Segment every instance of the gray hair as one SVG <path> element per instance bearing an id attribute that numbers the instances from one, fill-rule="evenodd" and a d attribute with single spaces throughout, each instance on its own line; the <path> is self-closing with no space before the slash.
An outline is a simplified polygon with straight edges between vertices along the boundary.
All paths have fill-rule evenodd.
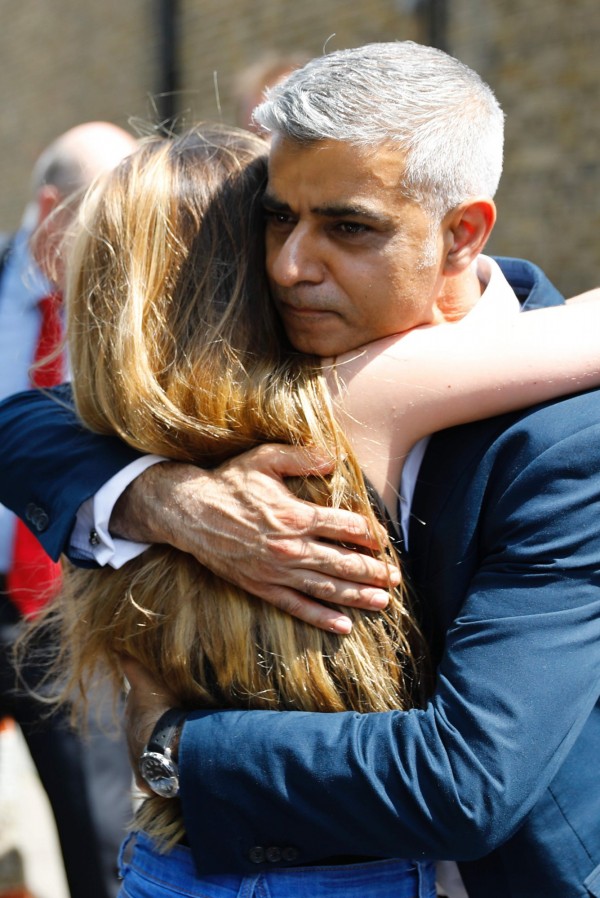
<path id="1" fill-rule="evenodd" d="M 57 137 L 40 155 L 33 169 L 31 183 L 34 196 L 43 185 L 53 185 L 65 199 L 75 193 L 82 193 L 98 175 L 113 168 L 136 148 L 138 142 L 132 135 L 110 122 L 92 121 L 77 125 Z"/>
<path id="2" fill-rule="evenodd" d="M 338 51 L 313 60 L 268 92 L 266 100 L 255 110 L 254 118 L 261 128 L 290 140 L 305 143 L 327 140 L 344 141 L 366 149 L 383 144 L 398 144 L 406 162 L 402 185 L 407 195 L 441 218 L 448 211 L 472 196 L 495 194 L 502 170 L 504 114 L 490 87 L 467 65 L 439 50 L 407 41 L 369 44 L 358 48 Z"/>
<path id="3" fill-rule="evenodd" d="M 33 192 L 45 185 L 54 185 L 64 197 L 87 186 L 84 168 L 79 154 L 64 146 L 62 142 L 57 140 L 47 148 L 38 159 L 33 169 L 31 180 Z"/>

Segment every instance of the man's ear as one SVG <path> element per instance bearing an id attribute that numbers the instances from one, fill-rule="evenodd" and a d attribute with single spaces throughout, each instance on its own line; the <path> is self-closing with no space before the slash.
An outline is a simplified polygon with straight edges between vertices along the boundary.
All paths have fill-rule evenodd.
<path id="1" fill-rule="evenodd" d="M 454 276 L 467 269 L 473 260 L 482 252 L 496 221 L 496 208 L 494 203 L 489 197 L 471 199 L 452 210 L 447 215 L 444 224 L 448 248 L 444 269 L 444 274 L 448 276 Z"/>
<path id="2" fill-rule="evenodd" d="M 36 199 L 38 212 L 36 227 L 40 227 L 54 211 L 61 201 L 61 195 L 55 185 L 46 184 L 39 188 Z"/>
<path id="3" fill-rule="evenodd" d="M 30 251 L 41 271 L 52 281 L 56 280 L 55 263 L 60 241 L 62 224 L 59 220 L 61 214 L 57 212 L 62 201 L 62 196 L 54 185 L 43 185 L 38 191 L 36 196 L 37 214 L 37 222 L 29 240 Z"/>

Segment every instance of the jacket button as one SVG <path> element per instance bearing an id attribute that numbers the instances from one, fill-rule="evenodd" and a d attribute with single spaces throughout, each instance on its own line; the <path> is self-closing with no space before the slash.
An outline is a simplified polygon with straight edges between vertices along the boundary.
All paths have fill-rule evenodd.
<path id="1" fill-rule="evenodd" d="M 248 855 L 249 860 L 253 863 L 259 864 L 264 862 L 265 858 L 265 849 L 261 846 L 254 846 L 249 850 Z"/>
<path id="2" fill-rule="evenodd" d="M 298 858 L 299 853 L 297 849 L 291 846 L 287 846 L 282 849 L 281 854 L 282 859 L 286 862 L 291 863 L 295 862 Z"/>
<path id="3" fill-rule="evenodd" d="M 39 509 L 36 517 L 33 522 L 35 528 L 37 532 L 43 532 L 48 528 L 49 520 L 48 514 L 44 510 Z"/>
<path id="4" fill-rule="evenodd" d="M 266 860 L 271 863 L 277 863 L 281 861 L 282 856 L 281 849 L 276 846 L 269 846 L 265 852 Z"/>
<path id="5" fill-rule="evenodd" d="M 49 516 L 43 509 L 33 503 L 29 503 L 26 508 L 25 513 L 25 519 L 32 524 L 34 529 L 38 532 L 42 532 L 46 530 L 49 524 Z"/>

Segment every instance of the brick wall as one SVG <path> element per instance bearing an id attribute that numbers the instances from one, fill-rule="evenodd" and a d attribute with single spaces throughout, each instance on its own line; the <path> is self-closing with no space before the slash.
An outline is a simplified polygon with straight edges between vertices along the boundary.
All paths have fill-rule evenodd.
<path id="1" fill-rule="evenodd" d="M 136 0 L 50 0 L 22 0 L 18 3 L 0 0 L 3 26 L 0 30 L 0 75 L 2 87 L 2 110 L 0 117 L 0 231 L 14 229 L 28 198 L 29 177 L 33 163 L 45 146 L 56 136 L 76 124 L 95 119 L 110 120 L 126 128 L 130 116 L 146 115 L 148 92 L 152 90 L 154 40 L 146 10 L 150 3 Z"/>
<path id="2" fill-rule="evenodd" d="M 448 0 L 448 50 L 477 69 L 494 88 L 507 113 L 507 147 L 505 173 L 498 197 L 500 217 L 490 248 L 499 253 L 524 255 L 540 263 L 565 291 L 572 293 L 600 283 L 600 174 L 598 158 L 600 143 L 600 8 L 594 0 Z M 127 127 L 130 118 L 148 121 L 153 117 L 150 97 L 160 84 L 158 0 L 50 0 L 21 0 L 21 4 L 0 0 L 5 26 L 0 32 L 0 65 L 3 105 L 0 121 L 0 231 L 15 228 L 26 200 L 29 172 L 38 153 L 54 136 L 79 122 L 102 117 Z M 352 5 L 345 0 L 178 0 L 180 83 L 177 104 L 182 121 L 234 117 L 233 89 L 236 74 L 268 51 L 320 53 L 326 42 L 329 49 L 350 46 L 373 40 L 406 39 L 427 40 L 425 23 L 416 10 L 424 8 L 424 0 L 368 0 Z"/>
<path id="3" fill-rule="evenodd" d="M 133 117 L 134 129 L 153 120 L 152 99 L 160 83 L 159 0 L 50 0 L 24 0 L 19 4 L 0 0 L 0 12 L 4 12 L 5 27 L 0 30 L 0 68 L 3 90 L 3 109 L 0 121 L 0 231 L 16 228 L 27 197 L 29 173 L 38 154 L 54 137 L 75 124 L 93 119 L 107 119 L 126 127 Z M 355 7 L 342 0 L 295 2 L 285 0 L 179 0 L 176 4 L 180 47 L 180 85 L 176 103 L 182 121 L 219 118 L 232 122 L 235 118 L 232 91 L 236 74 L 269 50 L 285 53 L 303 49 L 310 55 L 318 55 L 329 37 L 329 46 L 340 47 L 369 41 L 420 36 L 412 15 L 398 11 L 396 0 L 371 0 Z M 219 103 L 216 98 L 215 81 L 218 85 Z"/>
<path id="4" fill-rule="evenodd" d="M 473 67 L 492 85 L 507 115 L 505 169 L 498 197 L 499 219 L 489 248 L 499 254 L 524 255 L 541 265 L 565 293 L 571 294 L 600 284 L 600 7 L 597 0 L 463 0 L 452 2 L 449 33 L 451 51 Z"/>

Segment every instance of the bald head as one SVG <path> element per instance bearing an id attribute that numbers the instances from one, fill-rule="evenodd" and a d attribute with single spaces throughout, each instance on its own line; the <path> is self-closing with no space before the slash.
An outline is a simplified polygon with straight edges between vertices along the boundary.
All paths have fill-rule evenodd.
<path id="1" fill-rule="evenodd" d="M 115 167 L 121 160 L 135 149 L 137 143 L 134 137 L 114 124 L 103 122 L 89 122 L 77 126 L 62 134 L 45 149 L 35 164 L 32 176 L 32 185 L 34 194 L 45 185 L 51 185 L 57 188 L 63 198 L 70 193 L 87 187 L 96 176 Z"/>
<path id="2" fill-rule="evenodd" d="M 136 149 L 137 141 L 132 135 L 115 125 L 107 122 L 89 122 L 74 127 L 57 138 L 42 152 L 34 167 L 32 175 L 32 200 L 23 221 L 31 221 L 33 231 L 30 241 L 31 251 L 40 268 L 55 283 L 61 286 L 64 275 L 61 247 L 71 223 L 81 196 L 97 176 L 111 170 Z"/>

